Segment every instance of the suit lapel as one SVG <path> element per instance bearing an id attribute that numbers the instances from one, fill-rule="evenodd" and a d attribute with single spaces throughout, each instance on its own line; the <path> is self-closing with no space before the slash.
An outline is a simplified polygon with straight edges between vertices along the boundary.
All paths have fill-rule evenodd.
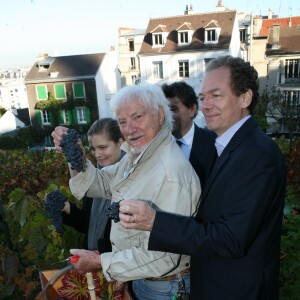
<path id="1" fill-rule="evenodd" d="M 204 190 L 201 196 L 201 202 L 203 202 L 202 205 L 204 204 L 208 193 L 211 187 L 214 182 L 217 175 L 230 157 L 231 153 L 236 149 L 253 128 L 257 127 L 257 123 L 253 117 L 250 117 L 234 135 L 228 144 L 223 151 L 220 157 L 217 158 L 213 167 L 212 168 L 210 173 L 207 179 Z"/>

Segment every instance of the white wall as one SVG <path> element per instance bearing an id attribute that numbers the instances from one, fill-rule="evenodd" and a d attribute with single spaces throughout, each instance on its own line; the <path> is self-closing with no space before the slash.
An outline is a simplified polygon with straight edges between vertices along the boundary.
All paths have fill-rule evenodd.
<path id="1" fill-rule="evenodd" d="M 205 64 L 204 59 L 215 58 L 221 56 L 230 54 L 229 49 L 227 50 L 211 51 L 185 52 L 178 54 L 177 53 L 173 54 L 156 55 L 146 56 L 140 56 L 141 77 L 141 81 L 144 82 L 162 84 L 166 82 L 169 83 L 176 81 L 184 80 L 188 84 L 192 86 L 198 95 L 200 91 L 200 86 L 202 81 L 205 69 Z M 178 60 L 189 60 L 190 69 L 189 78 L 180 78 L 178 75 Z M 164 78 L 162 80 L 154 79 L 152 75 L 152 69 L 154 61 L 163 61 L 163 74 Z"/>
<path id="2" fill-rule="evenodd" d="M 17 118 L 16 117 L 11 111 L 7 111 L 0 119 L 0 134 L 2 134 L 25 126 L 25 124 Z"/>

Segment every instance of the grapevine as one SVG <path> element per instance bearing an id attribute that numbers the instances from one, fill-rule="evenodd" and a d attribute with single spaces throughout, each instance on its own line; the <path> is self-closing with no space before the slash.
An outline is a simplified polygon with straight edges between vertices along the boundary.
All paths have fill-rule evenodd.
<path id="1" fill-rule="evenodd" d="M 76 130 L 74 129 L 68 129 L 66 134 L 63 135 L 60 145 L 65 156 L 67 160 L 71 165 L 71 169 L 76 171 L 78 172 L 85 171 L 85 156 L 78 142 L 80 140 L 80 136 Z"/>

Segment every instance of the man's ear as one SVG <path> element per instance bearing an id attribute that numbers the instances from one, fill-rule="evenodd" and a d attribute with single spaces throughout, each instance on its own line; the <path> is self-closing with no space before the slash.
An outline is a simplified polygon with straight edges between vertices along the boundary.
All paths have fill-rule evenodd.
<path id="1" fill-rule="evenodd" d="M 162 125 L 164 123 L 165 117 L 164 111 L 162 107 L 160 107 L 159 110 L 159 124 Z"/>
<path id="2" fill-rule="evenodd" d="M 242 96 L 242 108 L 246 108 L 249 107 L 252 101 L 252 99 L 253 93 L 251 89 L 248 89 Z"/>
<path id="3" fill-rule="evenodd" d="M 191 114 L 192 118 L 194 118 L 197 112 L 197 106 L 198 105 L 194 104 L 193 105 L 190 109 Z"/>

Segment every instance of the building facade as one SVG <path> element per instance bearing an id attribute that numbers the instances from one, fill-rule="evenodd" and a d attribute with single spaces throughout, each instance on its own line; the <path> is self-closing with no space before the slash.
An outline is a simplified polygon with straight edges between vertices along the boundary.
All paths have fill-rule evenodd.
<path id="1" fill-rule="evenodd" d="M 37 128 L 53 127 L 60 124 L 76 126 L 89 125 L 99 117 L 108 117 L 112 115 L 110 108 L 110 100 L 120 87 L 120 74 L 117 67 L 117 54 L 115 50 L 105 53 L 101 53 L 53 57 L 46 55 L 40 56 L 32 67 L 25 80 L 29 102 L 29 110 L 32 125 Z"/>

